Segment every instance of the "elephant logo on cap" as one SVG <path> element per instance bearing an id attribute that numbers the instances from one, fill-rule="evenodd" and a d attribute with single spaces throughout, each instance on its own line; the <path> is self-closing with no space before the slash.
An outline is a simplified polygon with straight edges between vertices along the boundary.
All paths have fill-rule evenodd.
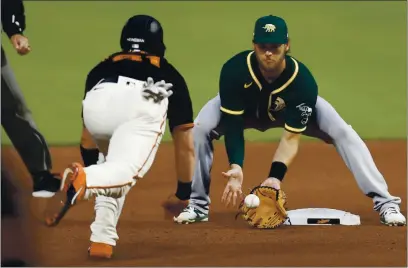
<path id="1" fill-rule="evenodd" d="M 272 24 L 265 24 L 265 26 L 261 28 L 265 29 L 265 32 L 275 32 L 276 28 L 276 26 Z"/>

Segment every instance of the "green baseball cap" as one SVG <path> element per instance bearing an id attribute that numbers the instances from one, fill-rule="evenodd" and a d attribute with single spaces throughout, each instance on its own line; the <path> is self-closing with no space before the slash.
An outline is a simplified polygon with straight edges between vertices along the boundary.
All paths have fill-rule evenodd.
<path id="1" fill-rule="evenodd" d="M 265 43 L 284 44 L 288 43 L 288 29 L 285 20 L 279 17 L 271 15 L 269 15 L 260 18 L 256 21 L 253 34 L 253 43 Z"/>

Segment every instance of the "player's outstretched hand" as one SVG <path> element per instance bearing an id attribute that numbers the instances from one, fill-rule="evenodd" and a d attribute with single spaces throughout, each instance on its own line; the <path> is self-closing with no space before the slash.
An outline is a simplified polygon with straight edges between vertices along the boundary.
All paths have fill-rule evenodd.
<path id="1" fill-rule="evenodd" d="M 226 172 L 222 172 L 223 176 L 228 179 L 228 181 L 222 196 L 222 200 L 221 201 L 227 206 L 232 202 L 232 206 L 236 206 L 238 197 L 243 197 L 242 188 L 243 178 L 243 174 L 242 169 L 239 165 L 233 164 L 232 164 L 230 170 Z"/>

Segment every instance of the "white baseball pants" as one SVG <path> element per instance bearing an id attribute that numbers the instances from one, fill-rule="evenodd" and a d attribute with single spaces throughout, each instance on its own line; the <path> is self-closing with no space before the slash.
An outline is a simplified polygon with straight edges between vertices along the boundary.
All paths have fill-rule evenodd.
<path id="1" fill-rule="evenodd" d="M 117 231 L 117 224 L 123 208 L 126 196 L 124 194 L 121 198 L 116 198 L 105 196 L 100 195 L 96 197 L 94 209 L 95 213 L 95 218 L 94 222 L 90 225 L 91 233 L 90 241 L 99 243 L 103 243 L 111 245 L 116 247 L 116 242 L 119 238 Z M 105 159 L 102 153 L 100 153 L 99 160 L 99 164 L 104 162 Z"/>
<path id="2" fill-rule="evenodd" d="M 99 83 L 87 94 L 83 102 L 83 117 L 85 126 L 93 137 L 99 149 L 106 157 L 104 162 L 83 168 L 86 175 L 87 189 L 85 195 L 85 199 L 96 197 L 95 211 L 96 215 L 95 220 L 91 227 L 92 232 L 91 241 L 115 245 L 118 238 L 116 232 L 116 224 L 121 212 L 126 194 L 136 183 L 136 179 L 143 178 L 150 168 L 154 160 L 159 145 L 165 130 L 168 99 L 164 99 L 159 103 L 144 99 L 141 92 L 143 81 L 120 77 L 117 83 Z"/>

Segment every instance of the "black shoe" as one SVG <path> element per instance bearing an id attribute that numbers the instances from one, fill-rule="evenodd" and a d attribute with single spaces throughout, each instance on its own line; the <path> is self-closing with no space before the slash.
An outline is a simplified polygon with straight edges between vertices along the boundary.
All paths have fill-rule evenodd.
<path id="1" fill-rule="evenodd" d="M 35 197 L 46 198 L 50 198 L 54 196 L 56 192 L 60 190 L 61 181 L 60 179 L 49 172 L 45 172 L 41 175 L 37 174 L 34 178 L 33 187 L 33 191 L 32 196 Z"/>

